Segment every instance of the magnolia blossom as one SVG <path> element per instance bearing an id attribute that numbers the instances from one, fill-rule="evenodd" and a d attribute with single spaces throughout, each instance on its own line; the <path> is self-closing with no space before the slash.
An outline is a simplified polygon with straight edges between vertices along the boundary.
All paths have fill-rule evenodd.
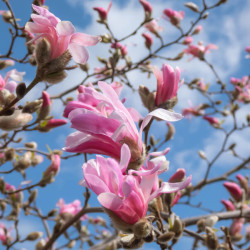
<path id="1" fill-rule="evenodd" d="M 142 131 L 151 119 L 154 116 L 164 120 L 177 121 L 183 117 L 179 114 L 161 109 L 155 110 L 148 114 L 141 124 L 139 133 L 134 122 L 137 121 L 142 117 L 133 109 L 127 109 L 119 99 L 118 95 L 111 86 L 104 82 L 99 82 L 98 86 L 102 93 L 97 91 L 92 87 L 79 86 L 79 90 L 78 101 L 73 101 L 68 103 L 64 111 L 64 116 L 70 119 L 72 124 L 71 127 L 77 129 L 79 132 L 75 132 L 67 137 L 65 150 L 69 152 L 80 152 L 101 154 L 108 155 L 117 159 L 120 159 L 120 152 L 122 144 L 126 143 L 129 147 L 131 152 L 131 161 L 135 161 L 140 160 L 143 155 Z"/>
<path id="2" fill-rule="evenodd" d="M 83 169 L 84 179 L 81 184 L 93 190 L 98 196 L 98 200 L 102 206 L 111 211 L 121 218 L 125 222 L 132 225 L 134 224 L 146 215 L 149 202 L 156 197 L 164 193 L 171 193 L 176 192 L 186 187 L 191 181 L 191 176 L 183 182 L 177 183 L 170 183 L 162 182 L 160 188 L 159 186 L 158 175 L 168 169 L 168 163 L 160 156 L 155 158 L 150 162 L 148 158 L 147 161 L 146 166 L 142 167 L 139 171 L 132 170 L 128 170 L 128 174 L 124 175 L 127 169 L 130 159 L 130 151 L 127 145 L 123 144 L 121 151 L 121 158 L 120 163 L 111 158 L 107 158 L 97 155 L 96 160 L 92 159 L 83 165 Z M 160 155 L 163 153 L 154 153 L 154 156 Z"/>
<path id="3" fill-rule="evenodd" d="M 183 116 L 187 117 L 192 115 L 197 116 L 203 115 L 204 114 L 204 110 L 201 109 L 201 105 L 196 106 L 192 106 L 192 104 L 190 104 L 190 107 L 184 108 L 182 111 Z"/>
<path id="4" fill-rule="evenodd" d="M 56 206 L 60 208 L 59 214 L 64 217 L 71 216 L 72 214 L 72 216 L 76 215 L 80 210 L 81 212 L 82 207 L 81 206 L 81 202 L 79 200 L 75 200 L 71 203 L 66 204 L 65 202 L 62 198 L 57 202 Z M 85 215 L 84 214 L 81 218 L 81 220 L 86 220 L 87 216 Z"/>
<path id="5" fill-rule="evenodd" d="M 83 64 L 87 62 L 89 55 L 84 46 L 91 46 L 95 45 L 100 41 L 100 37 L 76 32 L 74 27 L 71 22 L 67 21 L 62 21 L 57 17 L 50 12 L 45 8 L 34 5 L 32 5 L 33 9 L 39 14 L 32 14 L 31 17 L 34 22 L 27 22 L 25 26 L 25 30 L 38 35 L 32 40 L 29 42 L 33 42 L 39 39 L 44 38 L 48 40 L 50 44 L 51 48 L 51 59 L 57 58 L 63 54 L 66 50 L 70 50 L 69 51 L 75 61 Z"/>
<path id="6" fill-rule="evenodd" d="M 187 54 L 190 54 L 194 56 L 189 60 L 191 60 L 195 57 L 197 57 L 202 60 L 204 59 L 204 57 L 205 53 L 209 53 L 209 50 L 212 49 L 219 49 L 217 48 L 219 47 L 214 44 L 209 44 L 206 46 L 202 45 L 204 44 L 200 42 L 198 45 L 189 45 L 189 47 L 183 51 Z"/>
<path id="7" fill-rule="evenodd" d="M 165 64 L 163 64 L 162 68 L 162 72 L 155 67 L 153 68 L 153 72 L 155 76 L 157 79 L 157 88 L 155 102 L 157 107 L 158 106 L 162 104 L 168 100 L 176 96 L 177 95 L 178 85 L 180 78 L 180 70 L 177 66 L 175 70 L 169 65 Z"/>
<path id="8" fill-rule="evenodd" d="M 46 120 L 45 128 L 49 128 L 49 129 L 53 128 L 67 124 L 67 120 L 63 119 L 51 119 L 47 121 Z"/>
<path id="9" fill-rule="evenodd" d="M 231 236 L 235 236 L 240 235 L 240 234 L 242 230 L 243 225 L 245 221 L 245 219 L 244 218 L 240 218 L 238 219 L 234 219 L 233 222 L 230 227 L 229 230 Z"/>
<path id="10" fill-rule="evenodd" d="M 184 18 L 185 14 L 184 11 L 179 11 L 179 12 L 169 8 L 168 8 L 163 11 L 163 18 L 171 22 L 173 25 L 178 27 L 180 25 L 180 21 Z"/>
<path id="11" fill-rule="evenodd" d="M 94 7 L 93 9 L 97 11 L 101 20 L 104 21 L 107 19 L 108 13 L 109 12 L 112 5 L 112 2 L 110 2 L 106 11 L 104 8 L 100 7 Z"/>
<path id="12" fill-rule="evenodd" d="M 157 21 L 154 19 L 152 20 L 151 21 L 146 23 L 144 26 L 147 30 L 156 35 L 158 35 L 159 31 L 162 31 L 163 29 L 163 27 L 159 26 Z"/>
<path id="13" fill-rule="evenodd" d="M 23 74 L 24 76 L 25 72 L 19 72 L 15 69 L 12 70 L 7 72 L 7 73 L 4 78 L 0 75 L 0 91 L 4 89 L 8 90 L 11 94 L 12 93 L 15 91 L 17 85 L 16 81 L 19 82 L 23 80 Z M 11 79 L 13 80 L 10 80 Z"/>
<path id="14" fill-rule="evenodd" d="M 202 31 L 203 27 L 200 25 L 198 25 L 198 27 L 197 25 L 192 33 L 194 36 L 194 34 L 198 34 Z"/>
<path id="15" fill-rule="evenodd" d="M 0 240 L 2 243 L 2 245 L 6 245 L 9 239 L 10 241 L 11 239 L 10 233 L 11 229 L 12 228 L 6 229 L 6 226 L 2 223 L 0 223 Z"/>

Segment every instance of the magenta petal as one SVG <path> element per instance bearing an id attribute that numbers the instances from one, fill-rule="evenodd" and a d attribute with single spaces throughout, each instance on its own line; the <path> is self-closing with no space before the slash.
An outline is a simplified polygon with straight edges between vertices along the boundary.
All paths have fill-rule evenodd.
<path id="1" fill-rule="evenodd" d="M 68 48 L 73 58 L 76 63 L 85 64 L 87 61 L 89 57 L 88 51 L 82 46 L 79 45 L 75 43 L 70 43 Z"/>
<path id="2" fill-rule="evenodd" d="M 102 40 L 101 39 L 99 36 L 95 36 L 82 33 L 76 33 L 72 35 L 71 40 L 70 42 L 73 43 L 83 46 L 91 46 L 95 45 Z"/>
<path id="3" fill-rule="evenodd" d="M 85 174 L 84 177 L 88 187 L 95 193 L 98 195 L 105 192 L 109 192 L 110 191 L 108 187 L 98 176 L 90 174 Z"/>

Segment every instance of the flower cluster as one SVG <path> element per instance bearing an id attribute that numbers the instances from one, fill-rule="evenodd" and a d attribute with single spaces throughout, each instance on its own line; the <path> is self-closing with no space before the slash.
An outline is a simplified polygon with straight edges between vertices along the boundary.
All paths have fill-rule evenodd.
<path id="1" fill-rule="evenodd" d="M 67 137 L 65 150 L 69 152 L 77 152 L 101 154 L 113 157 L 109 159 L 99 155 L 83 164 L 83 170 L 84 178 L 81 183 L 84 186 L 88 187 L 98 195 L 98 200 L 112 219 L 115 226 L 119 229 L 136 234 L 134 229 L 136 224 L 141 222 L 146 216 L 149 202 L 164 193 L 176 193 L 190 184 L 192 177 L 184 178 L 179 182 L 159 182 L 158 175 L 168 170 L 169 164 L 164 155 L 170 150 L 167 149 L 162 152 L 157 152 L 151 153 L 146 156 L 146 151 L 142 139 L 142 134 L 143 130 L 148 124 L 153 117 L 173 122 L 181 119 L 182 115 L 163 109 L 156 109 L 149 113 L 141 122 L 140 130 L 138 132 L 135 122 L 142 118 L 134 109 L 126 108 L 119 99 L 120 87 L 113 83 L 110 85 L 104 82 L 99 82 L 98 87 L 102 92 L 97 91 L 93 86 L 80 86 L 78 90 L 79 91 L 78 100 L 69 102 L 64 111 L 64 116 L 68 118 L 71 122 L 71 127 L 79 130 Z M 165 88 L 170 88 L 170 93 L 165 94 L 169 99 L 176 94 L 179 78 L 175 76 L 175 72 L 169 68 L 167 68 L 170 79 L 166 79 L 171 83 Z M 177 194 L 174 202 L 177 202 L 181 194 Z"/>

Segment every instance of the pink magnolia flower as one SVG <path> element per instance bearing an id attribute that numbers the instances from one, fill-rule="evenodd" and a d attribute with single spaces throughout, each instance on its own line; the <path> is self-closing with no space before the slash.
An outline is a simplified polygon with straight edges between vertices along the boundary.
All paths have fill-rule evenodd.
<path id="1" fill-rule="evenodd" d="M 112 5 L 112 2 L 110 2 L 106 11 L 104 8 L 100 7 L 94 7 L 93 9 L 98 12 L 99 16 L 102 21 L 105 21 L 107 19 L 108 13 L 109 12 Z"/>
<path id="2" fill-rule="evenodd" d="M 208 121 L 211 125 L 220 126 L 221 123 L 219 119 L 214 117 L 207 116 L 203 116 L 203 119 Z"/>
<path id="3" fill-rule="evenodd" d="M 153 68 L 153 72 L 155 76 L 157 79 L 157 88 L 155 102 L 157 106 L 161 105 L 162 104 L 168 100 L 176 96 L 177 95 L 178 85 L 180 78 L 180 70 L 177 66 L 175 70 L 169 65 L 165 64 L 163 64 L 162 68 L 162 72 L 155 67 Z"/>
<path id="4" fill-rule="evenodd" d="M 188 36 L 184 39 L 183 44 L 188 45 L 192 43 L 193 41 L 193 40 L 192 36 Z"/>
<path id="5" fill-rule="evenodd" d="M 175 26 L 179 27 L 181 21 L 184 17 L 185 15 L 184 11 L 179 11 L 179 12 L 169 8 L 168 8 L 163 11 L 163 18 L 169 21 Z"/>
<path id="6" fill-rule="evenodd" d="M 13 200 L 18 202 L 22 200 L 23 196 L 22 192 L 16 192 L 18 193 L 10 194 L 9 195 L 9 197 Z M 9 193 L 11 192 L 13 192 L 17 190 L 15 186 L 10 184 L 6 182 L 5 183 L 5 192 Z"/>
<path id="7" fill-rule="evenodd" d="M 144 11 L 149 13 L 150 15 L 153 9 L 152 6 L 148 1 L 144 0 L 140 0 L 139 2 L 140 2 L 144 9 Z"/>
<path id="8" fill-rule="evenodd" d="M 227 211 L 234 211 L 235 209 L 235 208 L 232 202 L 228 200 L 221 200 L 222 203 L 225 207 Z"/>
<path id="9" fill-rule="evenodd" d="M 65 150 L 69 152 L 82 152 L 108 155 L 117 159 L 120 159 L 120 152 L 122 144 L 126 143 L 129 147 L 131 152 L 131 161 L 137 161 L 144 155 L 142 137 L 142 131 L 151 119 L 154 116 L 164 120 L 177 121 L 183 117 L 179 114 L 161 109 L 155 110 L 148 114 L 143 121 L 139 133 L 136 127 L 134 121 L 138 121 L 142 117 L 133 109 L 126 109 L 120 100 L 113 88 L 105 82 L 99 82 L 98 86 L 102 93 L 97 91 L 92 87 L 87 87 L 80 85 L 79 90 L 78 101 L 73 101 L 68 103 L 64 111 L 64 116 L 70 119 L 72 124 L 71 127 L 77 129 L 79 132 L 75 132 L 67 137 Z"/>
<path id="10" fill-rule="evenodd" d="M 199 43 L 198 45 L 192 45 L 190 44 L 188 48 L 183 51 L 187 54 L 190 54 L 194 56 L 189 60 L 191 60 L 195 57 L 200 58 L 198 59 L 202 60 L 204 59 L 204 55 L 209 52 L 210 49 L 218 49 L 218 46 L 217 46 L 213 44 L 209 44 L 206 46 L 203 45 L 203 43 Z"/>
<path id="11" fill-rule="evenodd" d="M 240 102 L 246 102 L 246 103 L 250 102 L 250 80 L 249 76 L 245 76 L 241 78 L 243 79 L 233 78 L 231 78 L 230 81 L 233 85 L 234 83 L 236 90 L 237 88 L 238 94 L 237 100 Z"/>
<path id="12" fill-rule="evenodd" d="M 150 49 L 153 43 L 153 39 L 151 35 L 147 33 L 142 33 L 142 35 L 145 39 L 145 46 L 149 49 Z"/>
<path id="13" fill-rule="evenodd" d="M 127 145 L 123 145 L 121 151 L 121 157 L 120 164 L 115 160 L 111 158 L 104 158 L 98 155 L 95 161 L 93 158 L 83 165 L 83 169 L 84 179 L 81 184 L 89 188 L 98 195 L 98 200 L 103 207 L 110 210 L 127 223 L 132 225 L 134 224 L 146 215 L 149 202 L 156 197 L 164 193 L 169 193 L 176 192 L 186 187 L 191 181 L 191 177 L 187 178 L 184 182 L 178 183 L 167 183 L 165 182 L 161 183 L 161 187 L 155 189 L 155 181 L 158 180 L 158 175 L 167 170 L 167 165 L 158 160 L 156 165 L 151 161 L 152 167 L 153 168 L 143 169 L 139 171 L 131 170 L 128 171 L 128 175 L 122 175 L 126 171 L 130 160 L 130 151 Z"/>
<path id="14" fill-rule="evenodd" d="M 90 56 L 84 46 L 91 46 L 95 45 L 100 41 L 100 37 L 76 32 L 74 27 L 71 22 L 67 21 L 62 21 L 46 9 L 32 4 L 33 9 L 39 14 L 32 14 L 31 17 L 34 22 L 27 22 L 25 26 L 25 30 L 38 35 L 32 40 L 29 42 L 33 42 L 41 38 L 45 38 L 49 41 L 51 48 L 51 59 L 57 58 L 61 55 L 68 49 L 75 62 L 85 64 Z"/>
<path id="15" fill-rule="evenodd" d="M 241 201 L 242 199 L 242 191 L 239 185 L 235 183 L 231 182 L 224 182 L 223 184 L 224 186 L 228 191 L 233 198 L 237 201 Z"/>
<path id="16" fill-rule="evenodd" d="M 58 173 L 60 170 L 60 164 L 61 160 L 60 156 L 56 154 L 52 154 L 51 157 L 51 165 L 47 168 L 43 174 L 43 179 L 47 178 L 51 176 L 53 177 L 58 174 Z"/>
<path id="17" fill-rule="evenodd" d="M 163 27 L 159 26 L 157 21 L 154 19 L 152 20 L 151 21 L 146 23 L 144 26 L 146 29 L 157 36 L 158 36 L 159 31 L 162 31 L 163 29 Z"/>
<path id="18" fill-rule="evenodd" d="M 111 48 L 119 49 L 121 52 L 122 57 L 125 57 L 126 56 L 128 52 L 127 51 L 127 46 L 124 45 L 124 47 L 121 43 L 117 42 L 116 43 L 112 43 L 111 46 Z"/>
<path id="19" fill-rule="evenodd" d="M 11 228 L 7 229 L 6 230 L 6 226 L 2 223 L 0 223 L 0 240 L 2 243 L 2 245 L 6 245 L 8 241 L 11 241 L 11 237 L 10 232 L 11 232 Z"/>
<path id="20" fill-rule="evenodd" d="M 12 70 L 7 72 L 7 73 L 4 78 L 0 75 L 0 91 L 4 89 L 8 90 L 11 94 L 12 93 L 15 91 L 17 84 L 16 82 L 19 82 L 23 80 L 23 75 L 25 75 L 25 72 L 19 72 L 15 69 Z M 11 79 L 13 80 L 10 80 Z"/>
<path id="21" fill-rule="evenodd" d="M 81 202 L 79 200 L 75 200 L 71 203 L 66 204 L 64 200 L 62 198 L 57 202 L 56 206 L 60 208 L 59 214 L 64 217 L 73 215 L 72 216 L 76 215 L 80 210 L 81 212 L 82 207 L 81 206 Z M 81 218 L 81 220 L 86 220 L 87 216 L 85 215 L 84 214 Z"/>

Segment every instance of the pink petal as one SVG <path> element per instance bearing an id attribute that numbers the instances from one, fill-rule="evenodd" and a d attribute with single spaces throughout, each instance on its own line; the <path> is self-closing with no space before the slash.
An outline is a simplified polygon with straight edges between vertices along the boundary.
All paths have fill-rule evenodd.
<path id="1" fill-rule="evenodd" d="M 68 21 L 62 21 L 57 24 L 56 29 L 58 33 L 59 36 L 70 36 L 74 34 L 75 33 L 75 29 L 72 23 Z"/>
<path id="2" fill-rule="evenodd" d="M 88 60 L 89 56 L 88 52 L 84 47 L 79 45 L 75 43 L 70 43 L 68 48 L 73 58 L 76 63 L 85 64 Z"/>
<path id="3" fill-rule="evenodd" d="M 99 42 L 101 41 L 101 37 L 97 36 L 90 35 L 83 33 L 77 33 L 73 34 L 70 41 L 71 43 L 75 43 L 82 46 L 91 46 L 95 45 Z"/>
<path id="4" fill-rule="evenodd" d="M 98 195 L 102 193 L 108 192 L 110 191 L 108 187 L 98 176 L 89 174 L 85 174 L 84 177 L 88 187 L 95 193 Z"/>
<path id="5" fill-rule="evenodd" d="M 121 199 L 116 195 L 112 193 L 101 193 L 97 198 L 99 202 L 100 202 L 102 206 L 113 211 L 119 210 L 119 207 L 121 207 L 123 203 Z"/>
<path id="6" fill-rule="evenodd" d="M 125 144 L 123 144 L 121 150 L 121 154 L 120 163 L 121 171 L 122 173 L 126 171 L 128 165 L 131 157 L 131 153 L 129 147 Z"/>

